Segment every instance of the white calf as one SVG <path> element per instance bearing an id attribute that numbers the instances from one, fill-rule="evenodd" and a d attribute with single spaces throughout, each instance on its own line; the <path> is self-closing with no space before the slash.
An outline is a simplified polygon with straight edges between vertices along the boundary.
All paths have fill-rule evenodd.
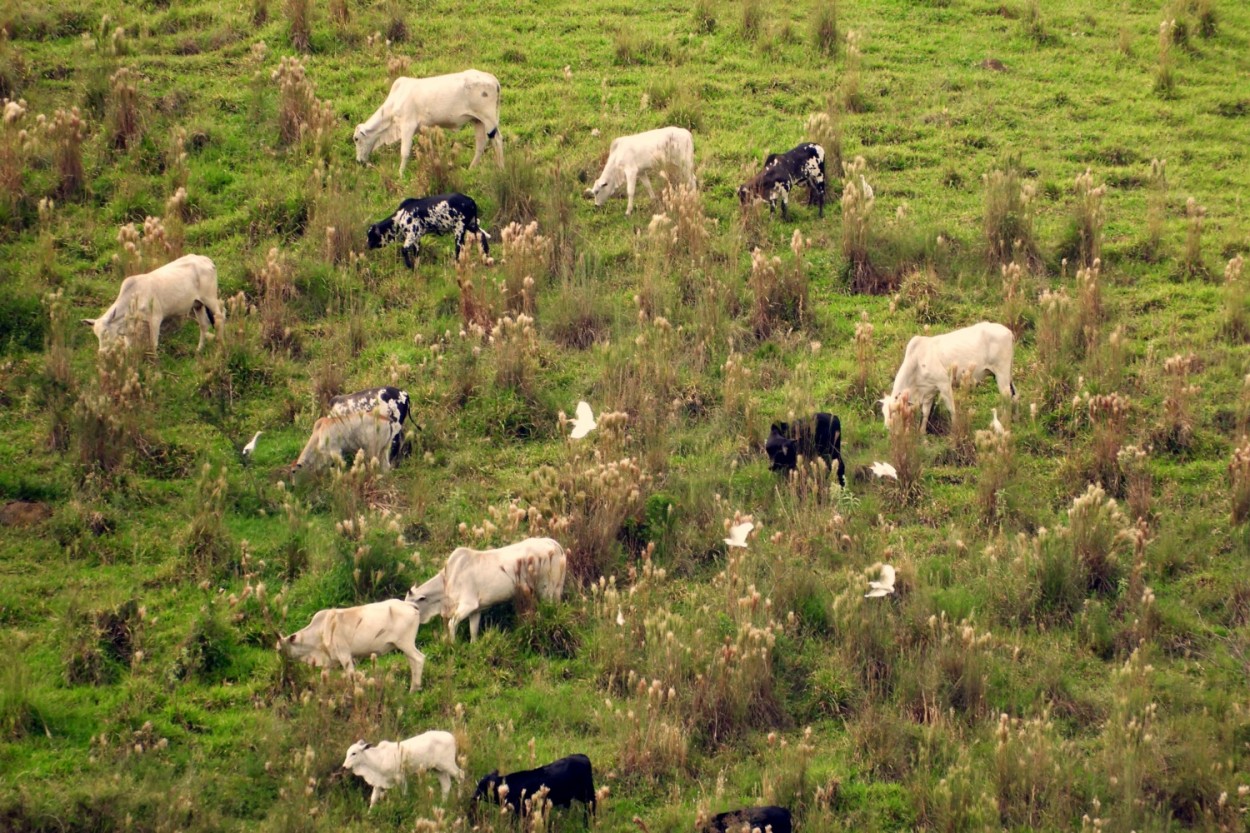
<path id="1" fill-rule="evenodd" d="M 461 780 L 464 775 L 456 763 L 457 748 L 454 736 L 447 731 L 429 731 L 399 742 L 385 741 L 372 745 L 361 739 L 348 748 L 342 767 L 363 778 L 373 789 L 370 800 L 371 809 L 386 791 L 405 781 L 408 774 L 433 769 L 440 784 L 444 801 L 449 793 L 452 779 Z"/>
<path id="2" fill-rule="evenodd" d="M 224 309 L 218 297 L 217 270 L 212 260 L 202 255 L 186 255 L 147 273 L 128 277 L 122 282 L 118 297 L 98 319 L 81 319 L 95 332 L 101 351 L 118 339 L 126 340 L 131 323 L 147 323 L 152 349 L 157 350 L 160 328 L 164 319 L 184 315 L 194 315 L 200 326 L 200 338 L 197 351 L 203 348 L 208 330 L 224 323 Z"/>
<path id="3" fill-rule="evenodd" d="M 420 688 L 425 656 L 414 645 L 420 622 L 417 609 L 402 601 L 393 599 L 386 601 L 349 608 L 322 610 L 315 614 L 309 625 L 289 636 L 278 638 L 277 651 L 315 667 L 342 667 L 351 675 L 354 671 L 354 659 L 396 650 L 407 656 L 411 671 L 410 692 Z"/>
<path id="4" fill-rule="evenodd" d="M 624 183 L 627 195 L 627 216 L 632 213 L 636 183 L 640 179 L 651 199 L 655 196 L 648 175 L 649 171 L 670 165 L 677 171 L 680 183 L 695 188 L 693 135 L 687 129 L 671 126 L 637 134 L 619 137 L 613 140 L 603 172 L 586 194 L 594 199 L 596 206 L 602 206 Z"/>

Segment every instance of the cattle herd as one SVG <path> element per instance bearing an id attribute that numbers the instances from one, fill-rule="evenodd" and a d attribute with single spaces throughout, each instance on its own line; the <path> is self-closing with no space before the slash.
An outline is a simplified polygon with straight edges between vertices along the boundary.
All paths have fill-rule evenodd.
<path id="1" fill-rule="evenodd" d="M 304 629 L 278 639 L 278 652 L 317 667 L 342 668 L 350 675 L 357 659 L 398 650 L 407 658 L 411 671 L 410 692 L 420 689 L 425 658 L 414 644 L 419 626 L 440 615 L 446 619 L 452 642 L 459 624 L 468 619 L 471 640 L 477 640 L 482 610 L 523 595 L 552 602 L 561 599 L 566 571 L 565 549 L 551 538 L 532 538 L 494 550 L 456 549 L 432 578 L 411 588 L 405 600 L 391 599 L 349 608 L 321 610 Z M 491 74 L 470 70 L 437 78 L 397 78 L 382 106 L 353 132 L 358 161 L 365 163 L 376 147 L 399 141 L 401 177 L 418 128 L 431 126 L 455 128 L 473 121 L 477 139 L 473 165 L 492 142 L 500 166 L 504 154 L 499 129 L 499 81 Z M 975 382 L 992 373 L 1003 396 L 1016 396 L 1011 380 L 1013 335 L 1001 324 L 982 322 L 942 335 L 910 339 L 891 391 L 879 401 L 887 428 L 902 401 L 918 402 L 925 425 L 936 397 L 953 413 L 952 377 L 967 375 Z M 97 319 L 87 319 L 103 349 L 128 336 L 134 324 L 146 325 L 155 351 L 163 319 L 192 314 L 201 325 L 200 350 L 210 329 L 221 326 L 225 313 L 217 292 L 217 268 L 206 256 L 186 255 L 151 272 L 125 278 L 115 302 Z M 387 470 L 401 460 L 409 394 L 395 387 L 379 387 L 333 398 L 328 415 L 319 419 L 291 471 L 310 471 L 363 454 Z M 613 139 L 603 172 L 585 194 L 600 207 L 624 185 L 628 214 L 632 214 L 637 182 L 654 198 L 649 173 L 661 173 L 695 189 L 693 136 L 681 127 L 666 127 Z M 434 771 L 446 799 L 452 779 L 461 780 L 455 737 L 447 731 L 430 731 L 400 742 L 353 743 L 342 764 L 373 787 L 370 807 L 411 772 Z M 395 212 L 367 229 L 370 250 L 400 239 L 403 262 L 414 268 L 423 234 L 453 234 L 457 256 L 468 234 L 473 234 L 487 256 L 490 235 L 479 225 L 478 205 L 469 196 L 453 193 L 404 200 Z M 589 817 L 597 806 L 591 763 L 587 755 L 573 754 L 536 769 L 481 777 L 473 797 L 474 809 L 483 799 L 507 805 L 517 816 L 530 812 L 537 798 L 560 808 L 581 801 Z M 823 217 L 825 182 L 824 149 L 806 142 L 785 153 L 768 155 L 762 171 L 736 191 L 742 204 L 761 199 L 787 216 L 790 189 L 802 183 Z M 802 459 L 822 458 L 845 484 L 840 417 L 818 412 L 792 423 L 773 423 L 765 448 L 773 471 L 793 471 Z M 791 812 L 781 807 L 749 807 L 715 815 L 705 829 L 719 831 L 747 829 L 791 833 Z M 578 439 L 596 426 L 589 406 L 582 402 L 572 437 Z M 881 581 L 873 582 L 869 597 L 893 592 L 894 569 L 884 564 Z M 730 545 L 745 546 L 746 525 L 738 540 L 726 539 Z"/>

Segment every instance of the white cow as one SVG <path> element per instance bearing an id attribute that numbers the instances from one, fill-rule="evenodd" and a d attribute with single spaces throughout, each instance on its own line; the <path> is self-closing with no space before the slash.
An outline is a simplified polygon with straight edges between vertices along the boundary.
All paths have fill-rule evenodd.
<path id="1" fill-rule="evenodd" d="M 608 158 L 603 171 L 592 187 L 586 191 L 586 196 L 594 199 L 596 206 L 602 206 L 624 183 L 627 195 L 627 216 L 632 213 L 636 183 L 640 179 L 650 197 L 655 197 L 648 175 L 649 171 L 670 165 L 689 188 L 695 188 L 693 137 L 689 130 L 671 126 L 613 139 Z"/>
<path id="2" fill-rule="evenodd" d="M 471 69 L 458 73 L 422 78 L 399 77 L 395 80 L 385 101 L 366 122 L 356 126 L 353 137 L 359 163 L 367 162 L 374 147 L 401 142 L 400 176 L 402 177 L 411 151 L 414 133 L 421 127 L 459 128 L 472 120 L 476 133 L 476 151 L 470 167 L 476 165 L 489 140 L 494 144 L 497 164 L 503 167 L 503 146 L 499 128 L 500 85 L 496 77 L 488 73 Z"/>
<path id="3" fill-rule="evenodd" d="M 289 636 L 279 637 L 277 651 L 315 667 L 343 667 L 350 676 L 354 671 L 354 659 L 397 650 L 407 657 L 411 671 L 410 692 L 420 688 L 425 657 L 414 645 L 420 622 L 416 607 L 396 599 L 354 607 L 322 610 L 314 615 L 309 625 Z"/>
<path id="4" fill-rule="evenodd" d="M 398 742 L 386 741 L 373 745 L 363 740 L 357 741 L 347 751 L 342 767 L 363 778 L 373 789 L 370 800 L 371 809 L 387 790 L 404 783 L 408 775 L 432 769 L 438 777 L 444 801 L 451 789 L 451 779 L 461 780 L 464 774 L 457 764 L 457 745 L 454 737 L 450 732 L 434 730 Z"/>
<path id="5" fill-rule="evenodd" d="M 477 639 L 482 609 L 512 600 L 522 586 L 546 602 L 561 599 L 566 569 L 566 555 L 559 543 L 549 538 L 530 538 L 501 548 L 479 551 L 464 547 L 457 548 L 449 557 L 443 570 L 444 581 L 443 616 L 447 618 L 451 641 L 455 641 L 456 630 L 460 622 L 469 619 L 471 640 Z M 423 602 L 418 597 L 414 602 L 419 608 Z"/>
<path id="6" fill-rule="evenodd" d="M 218 295 L 217 270 L 212 260 L 205 256 L 192 254 L 183 256 L 148 273 L 130 276 L 122 282 L 117 299 L 99 318 L 81 320 L 91 327 L 99 342 L 99 349 L 103 350 L 115 341 L 128 339 L 130 324 L 147 323 L 152 349 L 157 350 L 160 328 L 164 319 L 184 315 L 194 315 L 200 326 L 200 338 L 197 350 L 203 349 L 207 332 L 213 327 L 220 327 L 226 317 Z"/>
<path id="7" fill-rule="evenodd" d="M 979 382 L 989 373 L 993 374 L 1001 395 L 1015 397 L 1016 393 L 1011 381 L 1014 337 L 1010 329 L 1000 324 L 981 321 L 974 325 L 936 336 L 915 336 L 908 343 L 903 361 L 895 377 L 892 391 L 880 400 L 885 426 L 889 429 L 897 402 L 906 394 L 910 402 L 920 404 L 923 416 L 922 431 L 926 428 L 929 415 L 935 399 L 938 395 L 953 417 L 955 409 L 952 388 L 952 378 L 969 372 L 974 383 Z"/>
<path id="8" fill-rule="evenodd" d="M 426 624 L 436 616 L 442 615 L 445 593 L 444 572 L 441 570 L 423 584 L 413 586 L 406 595 L 405 601 L 416 606 L 420 612 L 420 621 L 422 625 Z"/>
<path id="9" fill-rule="evenodd" d="M 388 409 L 384 405 L 371 411 L 347 413 L 323 417 L 316 421 L 309 439 L 291 469 L 292 473 L 305 469 L 314 471 L 337 460 L 353 457 L 359 451 L 363 451 L 366 460 L 377 459 L 382 470 L 389 470 L 391 463 L 391 450 L 393 439 L 402 429 L 401 424 L 393 420 Z"/>

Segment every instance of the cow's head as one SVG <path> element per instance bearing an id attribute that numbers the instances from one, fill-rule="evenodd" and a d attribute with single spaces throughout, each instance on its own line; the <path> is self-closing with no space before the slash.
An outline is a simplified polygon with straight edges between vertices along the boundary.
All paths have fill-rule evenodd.
<path id="1" fill-rule="evenodd" d="M 375 143 L 377 139 L 370 137 L 365 128 L 365 124 L 358 124 L 354 130 L 352 140 L 356 149 L 356 156 L 358 163 L 362 164 L 367 163 Z"/>
<path id="2" fill-rule="evenodd" d="M 319 653 L 320 647 L 316 641 L 306 635 L 301 631 L 279 639 L 277 649 L 282 654 L 290 658 L 315 666 L 319 664 L 318 658 L 315 654 Z"/>
<path id="3" fill-rule="evenodd" d="M 620 184 L 621 177 L 614 167 L 609 164 L 591 187 L 585 191 L 585 197 L 593 199 L 596 207 L 602 207 L 615 192 Z"/>
<path id="4" fill-rule="evenodd" d="M 120 344 L 124 346 L 128 343 L 124 317 L 117 314 L 115 305 L 99 318 L 93 319 L 81 319 L 82 323 L 90 327 L 97 338 L 100 352 Z"/>
<path id="5" fill-rule="evenodd" d="M 480 779 L 473 796 L 471 806 L 475 807 L 483 799 L 495 803 L 499 803 L 499 788 L 502 781 L 497 768 Z"/>
<path id="6" fill-rule="evenodd" d="M 363 740 L 359 740 L 350 746 L 346 753 L 345 759 L 342 765 L 344 769 L 354 770 L 356 766 L 362 759 L 363 754 L 366 750 L 370 749 L 372 745 Z"/>
<path id="7" fill-rule="evenodd" d="M 797 464 L 797 441 L 786 436 L 789 428 L 787 423 L 775 423 L 771 426 L 770 433 L 765 445 L 765 449 L 770 461 L 770 468 L 775 471 L 795 468 Z"/>
<path id="8" fill-rule="evenodd" d="M 896 409 L 899 399 L 892 394 L 885 394 L 878 402 L 881 408 L 884 425 L 887 430 L 891 429 L 895 409 Z"/>
<path id="9" fill-rule="evenodd" d="M 367 234 L 367 247 L 370 249 L 377 249 L 389 242 L 395 237 L 394 223 L 392 219 L 388 218 L 369 227 Z"/>

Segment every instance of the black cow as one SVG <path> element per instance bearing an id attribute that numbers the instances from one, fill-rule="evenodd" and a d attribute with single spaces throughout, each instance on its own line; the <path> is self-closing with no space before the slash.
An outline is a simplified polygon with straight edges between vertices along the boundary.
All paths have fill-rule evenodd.
<path id="1" fill-rule="evenodd" d="M 789 471 L 796 467 L 799 454 L 809 460 L 816 456 L 823 458 L 832 468 L 836 459 L 838 480 L 840 485 L 845 485 L 845 467 L 840 452 L 841 435 L 840 420 L 836 415 L 821 412 L 799 421 L 792 427 L 787 422 L 772 423 L 765 449 L 771 463 L 770 468 L 775 471 Z"/>
<path id="2" fill-rule="evenodd" d="M 705 829 L 713 833 L 737 833 L 749 825 L 749 831 L 759 830 L 763 833 L 771 826 L 771 833 L 792 833 L 791 813 L 787 808 L 776 806 L 759 806 L 740 809 L 718 814 L 712 818 Z"/>
<path id="3" fill-rule="evenodd" d="M 783 219 L 787 218 L 789 192 L 795 184 L 802 183 L 808 187 L 810 200 L 819 205 L 819 216 L 823 218 L 826 186 L 824 158 L 824 149 L 818 144 L 804 143 L 783 154 L 771 154 L 766 157 L 763 171 L 738 189 L 739 200 L 744 205 L 754 198 L 766 199 L 773 214 L 777 202 L 780 198 Z"/>
<path id="4" fill-rule="evenodd" d="M 535 769 L 515 772 L 501 777 L 497 769 L 481 779 L 474 794 L 472 807 L 477 808 L 482 799 L 499 803 L 499 787 L 506 784 L 507 790 L 504 799 L 517 817 L 526 815 L 529 811 L 524 802 L 532 797 L 543 787 L 548 788 L 547 799 L 556 807 L 570 807 L 573 800 L 581 801 L 585 806 L 588 818 L 597 810 L 591 763 L 585 754 L 574 754 Z"/>
<path id="5" fill-rule="evenodd" d="M 393 439 L 390 454 L 390 461 L 392 465 L 396 464 L 400 456 L 403 442 L 403 425 L 409 413 L 409 397 L 407 392 L 394 387 L 388 386 L 358 391 L 354 393 L 335 396 L 330 401 L 330 416 L 340 416 L 357 412 L 369 412 L 381 404 L 389 415 L 392 423 L 398 424 L 401 430 L 396 433 Z"/>
<path id="6" fill-rule="evenodd" d="M 477 204 L 470 197 L 455 192 L 431 197 L 406 199 L 392 216 L 372 225 L 368 231 L 367 240 L 368 248 L 375 249 L 402 236 L 401 254 L 408 268 L 415 268 L 415 261 L 420 251 L 420 238 L 426 234 L 454 234 L 456 258 L 460 253 L 466 233 L 472 232 L 477 234 L 484 255 L 489 255 L 488 234 L 479 227 Z"/>

